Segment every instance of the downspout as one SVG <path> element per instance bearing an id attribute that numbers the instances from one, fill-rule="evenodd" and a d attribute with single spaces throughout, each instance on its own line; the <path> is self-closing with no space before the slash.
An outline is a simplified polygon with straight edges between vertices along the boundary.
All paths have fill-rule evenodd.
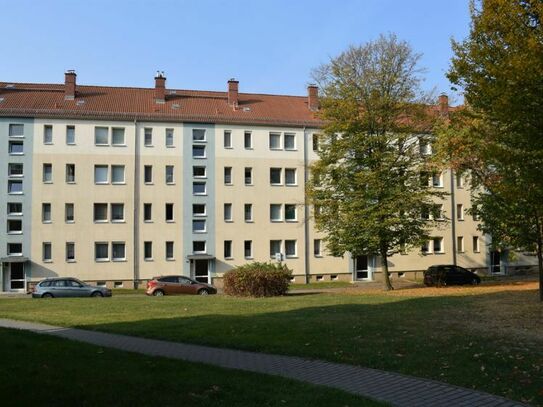
<path id="1" fill-rule="evenodd" d="M 304 125 L 303 129 L 304 145 L 304 235 L 305 257 L 304 261 L 305 281 L 306 285 L 310 282 L 310 258 L 309 235 L 309 208 L 307 195 L 306 190 L 306 186 L 309 180 L 308 157 L 308 142 L 306 132 L 306 128 Z"/>
<path id="2" fill-rule="evenodd" d="M 456 226 L 456 214 L 455 191 L 455 175 L 453 170 L 451 168 L 450 172 L 451 194 L 451 225 L 452 241 L 452 245 L 453 265 L 457 265 L 457 257 Z"/>
<path id="3" fill-rule="evenodd" d="M 140 229 L 139 225 L 140 215 L 140 149 L 139 134 L 137 126 L 137 119 L 134 119 L 135 140 L 134 157 L 134 188 L 133 195 L 134 199 L 133 203 L 134 207 L 133 228 L 133 254 L 134 260 L 133 279 L 134 289 L 137 289 L 139 284 L 139 258 L 140 260 L 139 251 L 139 245 L 140 237 L 139 239 Z"/>

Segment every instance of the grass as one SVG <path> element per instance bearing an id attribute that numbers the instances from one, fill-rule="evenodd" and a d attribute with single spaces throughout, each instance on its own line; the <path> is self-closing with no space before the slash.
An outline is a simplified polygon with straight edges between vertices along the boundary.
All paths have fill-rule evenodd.
<path id="1" fill-rule="evenodd" d="M 220 296 L 201 297 L 191 296 L 157 298 L 141 296 L 120 296 L 107 299 L 65 299 L 43 300 L 20 299 L 0 300 L 0 317 L 48 322 L 54 324 L 156 338 L 267 352 L 302 356 L 354 364 L 440 380 L 465 387 L 478 389 L 536 405 L 543 405 L 543 318 L 535 283 L 523 282 L 515 285 L 493 284 L 470 287 L 425 288 L 398 290 L 390 293 L 361 291 L 355 288 L 346 289 L 342 292 L 293 294 L 282 298 L 243 299 Z"/>
<path id="2" fill-rule="evenodd" d="M 289 284 L 289 290 L 298 290 L 315 289 L 319 289 L 340 288 L 351 287 L 352 285 L 351 283 L 343 281 L 339 281 L 335 282 L 317 282 L 305 284 Z"/>
<path id="3" fill-rule="evenodd" d="M 314 406 L 378 406 L 382 404 L 324 387 L 314 386 L 276 377 L 230 370 L 198 364 L 140 355 L 75 342 L 49 336 L 0 328 L 0 357 L 2 364 L 0 371 L 0 389 L 3 395 L 2 406 L 41 405 L 70 406 L 79 405 L 104 405 L 127 406 L 141 405 L 184 406 L 296 406 L 310 404 Z"/>

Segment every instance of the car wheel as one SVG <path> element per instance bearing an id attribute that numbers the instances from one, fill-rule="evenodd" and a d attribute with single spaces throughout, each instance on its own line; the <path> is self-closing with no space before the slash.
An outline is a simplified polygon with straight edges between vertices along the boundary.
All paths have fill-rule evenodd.
<path id="1" fill-rule="evenodd" d="M 97 291 L 95 293 L 94 291 L 91 295 L 91 297 L 103 297 L 103 294 L 101 292 Z"/>
<path id="2" fill-rule="evenodd" d="M 42 296 L 42 298 L 54 298 L 54 296 L 50 293 L 44 293 Z"/>
<path id="3" fill-rule="evenodd" d="M 153 292 L 153 296 L 164 296 L 164 291 L 160 290 L 156 290 Z"/>
<path id="4" fill-rule="evenodd" d="M 201 289 L 198 291 L 198 295 L 209 295 L 209 291 L 205 289 Z"/>

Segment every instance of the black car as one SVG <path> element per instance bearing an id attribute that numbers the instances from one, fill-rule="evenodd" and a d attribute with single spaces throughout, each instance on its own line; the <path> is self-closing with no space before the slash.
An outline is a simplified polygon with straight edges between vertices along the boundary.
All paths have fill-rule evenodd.
<path id="1" fill-rule="evenodd" d="M 481 281 L 480 277 L 474 273 L 462 267 L 453 265 L 436 265 L 428 268 L 424 273 L 424 285 L 429 286 L 458 285 L 470 284 L 473 285 L 478 285 Z"/>

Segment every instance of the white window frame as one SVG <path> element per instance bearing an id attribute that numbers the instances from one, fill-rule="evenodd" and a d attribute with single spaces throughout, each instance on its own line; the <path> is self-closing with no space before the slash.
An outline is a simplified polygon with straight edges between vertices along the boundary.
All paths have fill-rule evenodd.
<path id="1" fill-rule="evenodd" d="M 151 241 L 144 241 L 144 246 L 143 251 L 144 261 L 153 261 L 153 242 Z M 147 256 L 147 250 L 148 246 L 150 249 L 150 256 Z"/>
<path id="2" fill-rule="evenodd" d="M 96 241 L 94 247 L 94 254 L 95 262 L 108 262 L 110 261 L 109 252 L 109 243 L 105 241 Z M 105 257 L 97 257 L 98 255 L 98 246 L 104 247 L 106 248 L 107 256 Z"/>
<path id="3" fill-rule="evenodd" d="M 287 239 L 284 241 L 285 249 L 285 257 L 288 258 L 296 258 L 298 257 L 297 246 L 297 240 L 293 239 Z M 293 242 L 294 246 L 294 254 L 289 254 L 288 251 L 288 244 Z"/>
<path id="4" fill-rule="evenodd" d="M 195 233 L 206 233 L 207 231 L 207 223 L 206 219 L 193 219 L 192 222 L 192 232 Z M 203 229 L 197 229 L 195 228 L 195 224 L 198 224 L 201 223 L 203 224 Z"/>
<path id="5" fill-rule="evenodd" d="M 143 139 L 144 143 L 144 147 L 153 147 L 153 128 L 147 127 L 142 131 L 144 131 L 144 135 Z M 147 137 L 147 136 L 150 136 L 149 141 Z"/>
<path id="6" fill-rule="evenodd" d="M 42 242 L 42 260 L 44 263 L 48 263 L 52 262 L 52 243 L 50 242 Z M 46 257 L 46 247 L 50 248 L 49 249 L 49 257 Z"/>
<path id="7" fill-rule="evenodd" d="M 207 157 L 207 146 L 204 144 L 193 144 L 192 147 L 192 158 L 195 159 L 206 159 Z M 199 150 L 203 151 L 203 155 L 195 155 L 195 151 L 201 151 Z"/>
<path id="8" fill-rule="evenodd" d="M 269 182 L 270 180 L 270 185 L 275 186 L 279 186 L 283 185 L 283 172 L 282 168 L 275 167 L 271 167 L 270 170 L 270 177 Z M 279 182 L 273 182 L 273 178 L 272 173 L 275 173 L 274 172 L 279 173 Z"/>
<path id="9" fill-rule="evenodd" d="M 166 261 L 174 261 L 175 259 L 175 245 L 174 241 L 165 241 L 165 257 Z M 169 250 L 169 246 L 171 246 L 171 254 L 170 256 L 168 252 Z"/>
<path id="10" fill-rule="evenodd" d="M 297 168 L 285 168 L 284 173 L 285 171 L 284 179 L 285 185 L 288 186 L 298 186 Z M 287 172 L 292 171 L 294 174 L 294 183 L 292 183 L 288 182 Z"/>
<path id="11" fill-rule="evenodd" d="M 207 133 L 206 129 L 202 128 L 193 128 L 192 131 L 192 142 L 197 143 L 206 143 L 207 141 Z M 200 140 L 196 139 L 195 138 L 195 132 L 203 132 L 203 139 Z"/>
<path id="12" fill-rule="evenodd" d="M 94 129 L 94 142 L 95 146 L 109 146 L 109 127 L 101 126 L 95 126 Z M 106 137 L 106 141 L 105 143 L 101 142 L 98 142 L 98 129 L 105 129 Z M 104 135 L 102 134 L 101 134 L 102 136 Z"/>
<path id="13" fill-rule="evenodd" d="M 251 240 L 244 240 L 244 249 L 243 247 L 244 253 L 244 258 L 247 259 L 253 259 L 253 241 Z M 247 256 L 246 246 L 248 242 L 249 244 L 249 253 Z"/>
<path id="14" fill-rule="evenodd" d="M 206 179 L 207 177 L 207 170 L 206 166 L 196 165 L 198 166 L 193 166 L 193 177 L 197 179 Z M 195 175 L 195 169 L 199 168 L 197 169 L 203 169 L 204 174 L 202 175 Z"/>
<path id="15" fill-rule="evenodd" d="M 100 202 L 97 202 L 93 203 L 93 222 L 96 223 L 107 223 L 109 222 L 108 213 L 108 204 L 106 203 Z M 105 215 L 103 218 L 97 219 L 97 209 L 96 211 L 97 205 L 100 205 L 100 209 L 105 207 Z"/>
<path id="16" fill-rule="evenodd" d="M 111 145 L 117 147 L 126 147 L 126 132 L 124 127 L 112 127 L 111 132 Z M 122 142 L 116 142 L 115 140 L 115 136 L 116 130 L 117 132 L 122 131 Z"/>
<path id="17" fill-rule="evenodd" d="M 289 222 L 293 223 L 298 221 L 298 216 L 297 218 L 298 213 L 297 206 L 296 204 L 285 204 L 284 207 L 284 216 L 285 222 Z M 294 218 L 292 219 L 287 219 L 287 205 L 288 207 L 293 206 L 294 208 Z"/>
<path id="18" fill-rule="evenodd" d="M 73 163 L 67 163 L 65 167 L 65 179 L 66 183 L 71 184 L 75 184 L 76 182 L 76 165 Z M 71 174 L 69 172 L 69 168 L 73 168 L 73 173 Z M 71 179 L 70 180 L 70 175 L 71 175 Z"/>
<path id="19" fill-rule="evenodd" d="M 111 203 L 110 206 L 109 211 L 110 209 L 109 217 L 110 215 L 110 221 L 113 223 L 124 223 L 125 221 L 125 210 L 124 203 Z M 116 207 L 121 206 L 122 210 L 122 219 L 115 219 L 113 218 L 114 206 Z"/>
<path id="20" fill-rule="evenodd" d="M 224 130 L 223 135 L 223 147 L 226 149 L 231 149 L 233 148 L 232 137 L 232 131 L 230 130 Z M 228 139 L 228 144 L 227 142 Z"/>
<path id="21" fill-rule="evenodd" d="M 173 165 L 166 165 L 165 168 L 165 180 L 167 185 L 174 185 L 175 183 L 175 166 Z M 169 174 L 169 170 L 171 170 L 171 174 Z M 168 179 L 171 175 L 171 179 L 170 180 Z"/>
<path id="22" fill-rule="evenodd" d="M 223 254 L 225 259 L 233 259 L 233 241 L 231 240 L 224 240 L 223 247 Z M 229 243 L 229 254 L 228 257 L 226 251 L 227 243 L 228 241 Z"/>
<path id="23" fill-rule="evenodd" d="M 269 149 L 273 151 L 282 150 L 282 140 L 281 133 L 279 132 L 269 132 Z M 277 140 L 278 144 L 277 147 L 273 147 L 272 144 L 272 139 L 273 139 Z"/>
<path id="24" fill-rule="evenodd" d="M 168 223 L 174 223 L 175 221 L 175 208 L 174 203 L 165 203 L 165 222 Z M 168 218 L 168 208 L 171 207 L 171 218 Z"/>
<path id="25" fill-rule="evenodd" d="M 191 214 L 195 217 L 206 217 L 207 215 L 207 205 L 204 203 L 193 203 L 192 210 L 193 213 Z M 199 213 L 195 212 L 194 209 L 196 205 L 201 206 L 199 205 L 203 206 L 204 210 L 203 212 Z"/>
<path id="26" fill-rule="evenodd" d="M 174 148 L 175 146 L 175 135 L 174 128 L 166 128 L 165 131 L 165 144 L 166 148 Z"/>
<path id="27" fill-rule="evenodd" d="M 107 165 L 96 164 L 95 166 L 94 164 L 94 184 L 97 185 L 105 185 L 109 184 L 109 166 Z M 97 178 L 97 169 L 105 169 L 106 173 L 105 181 L 98 181 Z"/>
<path id="28" fill-rule="evenodd" d="M 207 195 L 207 183 L 204 181 L 194 181 L 193 184 L 193 195 L 198 196 L 203 196 Z M 194 189 L 196 185 L 200 185 L 199 186 L 203 185 L 204 189 L 203 192 L 195 192 L 195 189 Z"/>
<path id="29" fill-rule="evenodd" d="M 270 203 L 270 222 L 276 223 L 277 222 L 282 222 L 283 220 L 283 205 L 281 204 L 276 204 L 272 203 L 271 205 Z M 279 216 L 278 218 L 274 218 L 273 215 L 274 208 L 279 210 L 278 211 Z"/>
<path id="30" fill-rule="evenodd" d="M 65 261 L 69 263 L 77 262 L 76 261 L 75 242 L 71 241 L 65 243 Z M 68 249 L 69 245 L 71 245 L 73 254 L 73 257 L 71 258 L 68 257 L 69 250 Z"/>
<path id="31" fill-rule="evenodd" d="M 244 149 L 248 150 L 252 150 L 253 148 L 253 141 L 252 132 L 250 131 L 244 131 Z M 249 140 L 249 143 L 247 143 L 247 140 Z M 248 135 L 248 139 L 247 137 Z"/>
<path id="32" fill-rule="evenodd" d="M 275 239 L 271 239 L 269 245 L 270 258 L 275 259 L 276 254 L 279 253 L 281 254 L 282 252 L 282 240 Z M 277 245 L 278 250 L 273 250 L 273 253 L 272 250 L 272 245 Z"/>
<path id="33" fill-rule="evenodd" d="M 66 138 L 65 136 L 66 145 L 74 145 L 76 144 L 76 140 L 75 125 L 67 125 L 66 128 Z M 72 130 L 73 132 L 73 140 L 70 141 L 69 139 L 69 135 Z"/>
<path id="34" fill-rule="evenodd" d="M 122 241 L 112 241 L 111 244 L 111 257 L 112 261 L 117 262 L 121 262 L 126 261 L 126 242 Z M 114 247 L 116 245 L 122 245 L 124 248 L 123 253 L 124 251 L 124 256 L 122 257 L 116 257 Z"/>
<path id="35" fill-rule="evenodd" d="M 207 253 L 207 241 L 203 240 L 196 240 L 191 243 L 193 243 L 192 252 L 195 254 L 203 254 Z M 202 249 L 204 250 L 195 250 L 195 246 L 194 248 L 195 243 L 203 243 L 204 248 Z"/>
<path id="36" fill-rule="evenodd" d="M 225 222 L 233 222 L 233 204 L 231 203 L 224 203 L 223 208 L 223 217 Z M 229 216 L 227 216 L 227 209 L 228 207 Z"/>
<path id="37" fill-rule="evenodd" d="M 46 145 L 52 145 L 53 143 L 53 126 L 51 125 L 44 125 L 43 128 L 43 144 Z M 51 132 L 49 133 L 50 139 L 47 139 L 46 136 L 48 133 L 49 130 Z"/>
<path id="38" fill-rule="evenodd" d="M 297 145 L 296 134 L 294 133 L 284 133 L 284 137 L 283 146 L 285 151 L 296 151 L 297 149 Z M 287 144 L 287 138 L 291 138 L 292 137 L 293 142 L 293 146 L 292 147 L 288 147 Z"/>
<path id="39" fill-rule="evenodd" d="M 125 165 L 111 165 L 111 184 L 116 185 L 125 185 L 126 183 L 126 176 Z M 122 176 L 122 181 L 116 181 L 114 178 L 114 170 L 120 170 L 118 169 L 122 169 L 122 173 L 123 177 Z"/>

